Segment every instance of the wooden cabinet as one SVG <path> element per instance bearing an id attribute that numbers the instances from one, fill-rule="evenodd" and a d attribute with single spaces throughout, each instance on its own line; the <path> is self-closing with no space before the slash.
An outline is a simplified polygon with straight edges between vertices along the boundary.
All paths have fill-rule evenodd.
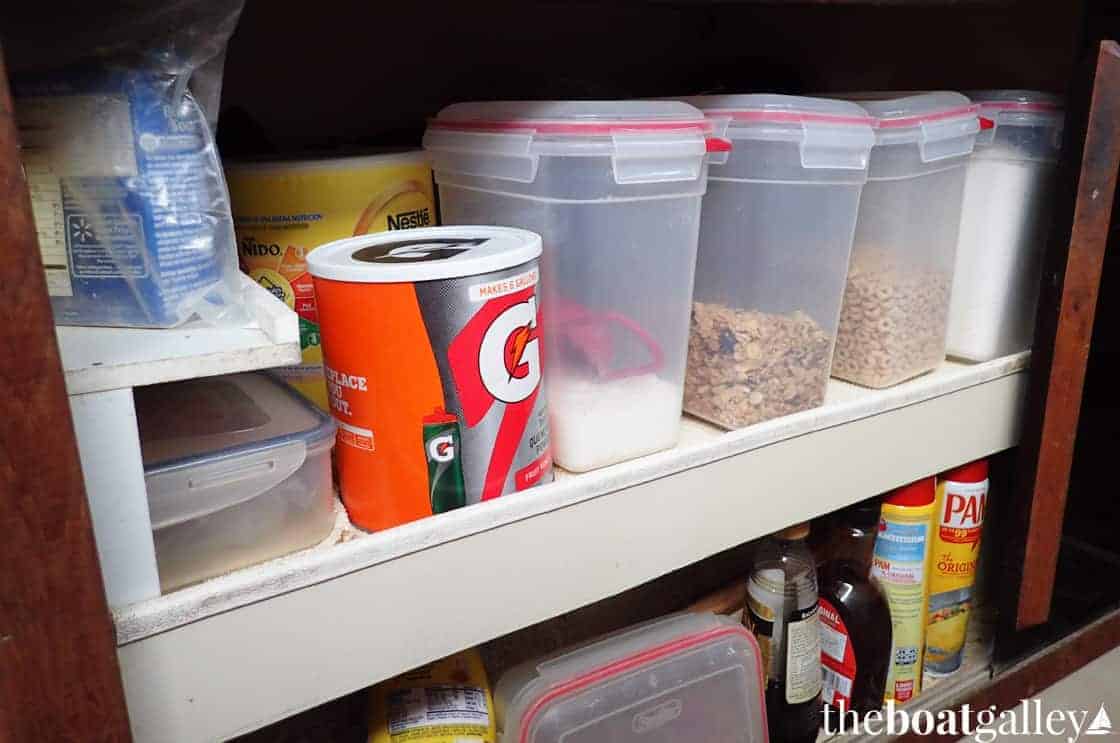
<path id="1" fill-rule="evenodd" d="M 566 477 L 530 498 L 508 499 L 375 535 L 359 535 L 341 519 L 335 542 L 148 601 L 108 608 L 104 598 L 60 361 L 37 255 L 6 91 L 0 97 L 0 183 L 8 216 L 0 229 L 9 253 L 0 274 L 8 303 L 0 363 L 9 382 L 0 518 L 10 537 L 0 541 L 5 573 L 0 630 L 0 739 L 65 740 L 77 731 L 98 731 L 98 739 L 127 739 L 126 703 L 135 739 L 165 741 L 219 739 L 244 733 L 444 655 L 611 597 L 773 531 L 971 459 L 1007 450 L 1013 476 L 1002 508 L 997 679 L 976 693 L 1000 705 L 1120 643 L 1117 618 L 1104 618 L 1026 666 L 1015 666 L 1037 642 L 1050 611 L 1063 515 L 1120 155 L 1120 49 L 1120 22 L 1103 3 L 1053 3 L 1006 0 L 959 2 L 633 0 L 611 3 L 571 0 L 484 3 L 378 4 L 328 0 L 313 5 L 249 1 L 228 52 L 220 142 L 227 157 L 328 145 L 416 144 L 427 118 L 447 102 L 473 98 L 645 97 L 704 91 L 1025 88 L 1065 92 L 1068 103 L 1062 186 L 1053 224 L 1033 352 L 976 365 L 947 363 L 930 375 L 882 392 L 834 382 L 821 409 L 728 434 L 687 418 L 677 449 L 596 473 Z M 23 20 L 3 39 L 12 64 L 35 39 Z M 264 337 L 267 360 L 286 359 L 291 350 Z"/>

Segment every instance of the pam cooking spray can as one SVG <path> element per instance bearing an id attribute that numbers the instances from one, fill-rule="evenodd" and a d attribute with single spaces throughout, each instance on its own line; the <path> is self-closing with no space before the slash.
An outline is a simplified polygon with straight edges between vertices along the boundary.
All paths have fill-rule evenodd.
<path id="1" fill-rule="evenodd" d="M 956 671 L 961 665 L 969 615 L 971 609 L 981 535 L 989 487 L 987 460 L 979 460 L 943 473 L 938 479 L 931 564 L 925 665 L 930 674 L 947 674 Z"/>
<path id="2" fill-rule="evenodd" d="M 907 485 L 889 493 L 883 502 L 874 549 L 871 576 L 878 580 L 889 604 L 892 626 L 892 648 L 884 699 L 904 702 L 919 694 L 921 686 L 929 581 L 929 566 L 931 550 L 931 524 L 935 503 L 935 479 L 931 477 Z"/>
<path id="3" fill-rule="evenodd" d="M 407 230 L 345 239 L 322 245 L 308 255 L 318 306 L 329 407 L 338 424 L 336 455 L 341 496 L 353 524 L 370 531 L 384 529 L 462 505 L 481 502 L 552 480 L 552 465 L 547 406 L 542 381 L 543 360 L 539 293 L 541 238 L 532 232 L 498 227 L 445 227 Z"/>

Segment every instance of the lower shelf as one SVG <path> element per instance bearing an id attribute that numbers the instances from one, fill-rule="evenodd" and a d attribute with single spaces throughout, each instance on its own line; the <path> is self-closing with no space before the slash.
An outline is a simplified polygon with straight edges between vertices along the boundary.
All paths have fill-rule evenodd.
<path id="1" fill-rule="evenodd" d="M 548 486 L 368 536 L 343 529 L 330 543 L 116 611 L 119 652 L 135 739 L 166 742 L 220 739 L 253 729 L 428 662 L 613 595 L 737 545 L 946 468 L 1011 447 L 1017 442 L 1029 354 L 1024 353 L 977 365 L 946 363 L 929 375 L 887 390 L 873 391 L 833 381 L 823 407 L 730 433 L 685 418 L 680 443 L 675 449 L 586 474 L 563 476 Z"/>

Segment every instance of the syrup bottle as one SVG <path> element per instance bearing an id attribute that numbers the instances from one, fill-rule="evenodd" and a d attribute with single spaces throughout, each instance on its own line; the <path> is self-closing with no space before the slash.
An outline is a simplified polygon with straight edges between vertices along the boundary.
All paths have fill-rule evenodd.
<path id="1" fill-rule="evenodd" d="M 837 512 L 832 519 L 830 530 L 818 548 L 818 567 L 820 575 L 820 595 L 821 655 L 823 679 L 823 701 L 839 712 L 853 710 L 860 714 L 882 706 L 890 661 L 892 626 L 889 605 L 879 585 L 869 576 L 880 513 L 879 499 L 871 499 Z"/>

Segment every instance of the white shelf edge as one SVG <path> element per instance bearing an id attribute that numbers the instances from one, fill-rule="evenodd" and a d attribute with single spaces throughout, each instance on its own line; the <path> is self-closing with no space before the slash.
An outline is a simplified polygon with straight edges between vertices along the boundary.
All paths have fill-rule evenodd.
<path id="1" fill-rule="evenodd" d="M 1029 354 L 1021 354 L 974 366 L 947 363 L 934 373 L 890 390 L 870 391 L 835 382 L 824 407 L 732 433 L 691 435 L 677 449 L 584 475 L 572 476 L 539 490 L 267 563 L 116 612 L 120 660 L 136 739 L 166 741 L 216 739 L 243 733 L 451 653 L 605 598 L 728 548 L 936 471 L 1011 447 L 1017 442 Z"/>
<path id="2" fill-rule="evenodd" d="M 241 327 L 209 327 L 195 321 L 171 329 L 155 329 L 67 326 L 55 326 L 68 394 L 78 395 L 206 376 L 269 368 L 299 362 L 300 352 L 298 317 L 289 307 L 247 277 L 241 276 L 244 302 L 252 321 Z"/>
<path id="3" fill-rule="evenodd" d="M 467 508 L 339 544 L 332 543 L 227 575 L 146 602 L 121 608 L 115 614 L 118 643 L 124 644 L 237 607 L 385 563 L 433 547 L 556 510 L 797 437 L 883 413 L 1023 371 L 1030 361 L 1028 352 L 973 366 L 948 364 L 933 375 L 891 389 L 872 391 L 835 381 L 831 382 L 829 402 L 819 408 L 732 432 L 702 436 L 682 435 L 682 444 L 675 449 L 581 475 L 563 475 L 554 483 L 519 496 L 499 499 L 477 507 Z M 705 424 L 692 421 L 694 428 L 716 430 Z M 689 438 L 700 438 L 700 443 L 689 443 Z"/>

